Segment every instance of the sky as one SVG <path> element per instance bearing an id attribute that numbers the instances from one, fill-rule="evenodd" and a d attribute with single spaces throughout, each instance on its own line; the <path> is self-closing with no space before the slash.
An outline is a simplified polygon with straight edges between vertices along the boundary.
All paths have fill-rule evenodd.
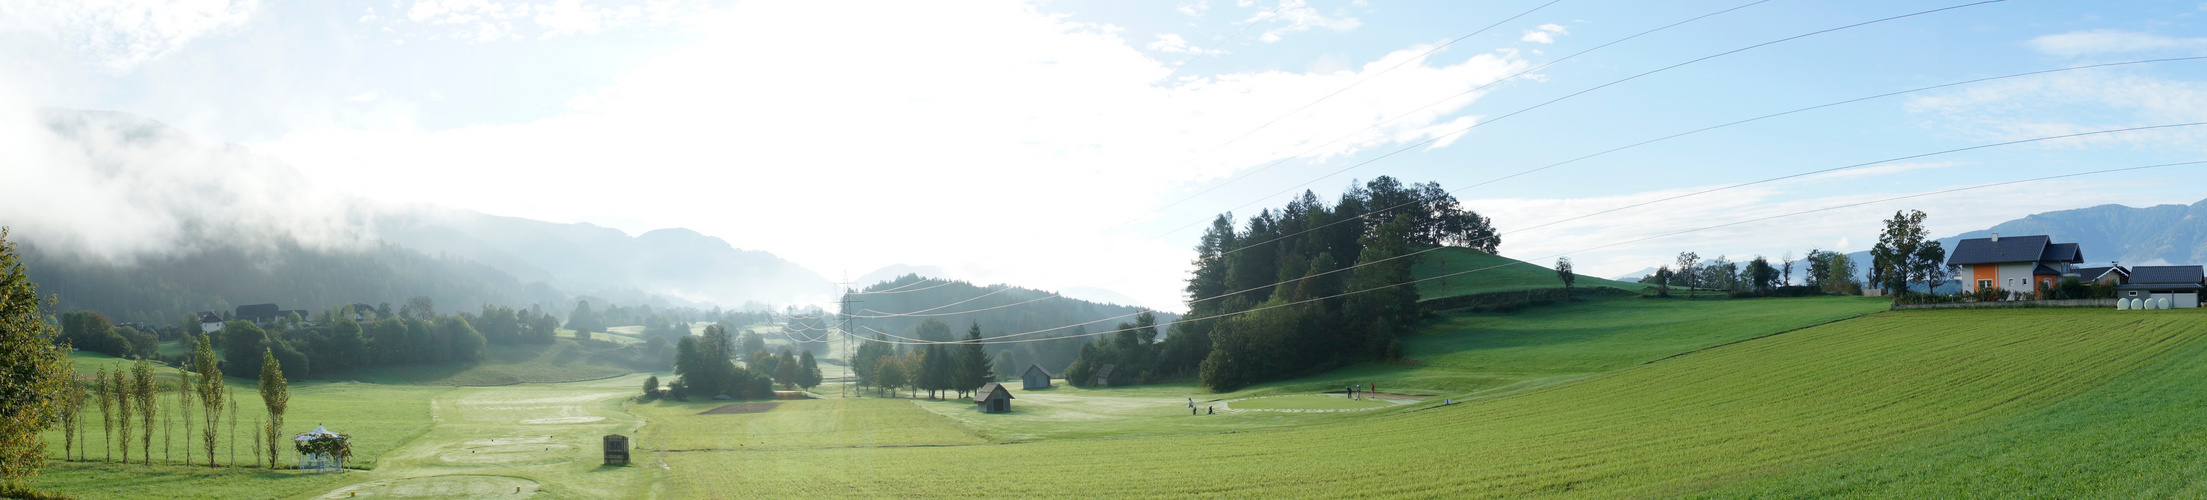
<path id="1" fill-rule="evenodd" d="M 0 0 L 0 113 L 43 107 L 112 110 L 145 116 L 289 167 L 321 190 L 387 205 L 429 204 L 558 222 L 587 222 L 632 233 L 679 226 L 776 254 L 834 279 L 897 264 L 940 267 L 957 278 L 1049 289 L 1102 288 L 1175 311 L 1200 227 L 1222 211 L 1246 217 L 1309 189 L 1325 200 L 1378 175 L 1440 184 L 1503 231 L 1502 255 L 1545 264 L 1568 254 L 1582 273 L 1609 277 L 1662 264 L 1681 251 L 1738 258 L 1866 249 L 1894 210 L 1925 210 L 1930 232 L 1943 237 L 2038 212 L 2113 203 L 2138 206 L 2207 200 L 2207 167 L 2192 165 L 2072 177 L 1889 201 L 1896 197 L 2046 176 L 2207 159 L 2207 125 L 2040 140 L 2065 134 L 2207 121 L 2207 60 L 2164 61 L 2009 78 L 1847 103 L 1678 137 L 1562 164 L 1575 158 L 1728 122 L 1915 88 L 2093 64 L 2207 56 L 2207 3 L 2192 1 L 1940 1 L 1294 0 L 954 2 L 459 0 L 137 2 Z M 0 153 L 0 180 L 46 179 L 28 171 L 54 167 Z M 1855 206 L 1652 239 L 1668 233 L 1846 205 Z M 1843 167 L 1848 168 L 1633 206 L 1725 186 Z M 1949 7 L 1955 8 L 1756 46 L 1813 32 Z"/>

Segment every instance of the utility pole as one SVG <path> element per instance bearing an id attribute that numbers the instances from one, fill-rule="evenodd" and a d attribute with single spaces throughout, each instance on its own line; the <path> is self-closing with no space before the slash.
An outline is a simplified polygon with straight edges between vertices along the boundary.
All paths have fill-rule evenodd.
<path id="1" fill-rule="evenodd" d="M 856 383 L 853 379 L 855 372 L 854 352 L 850 344 L 850 324 L 854 319 L 852 306 L 862 302 L 855 299 L 849 287 L 855 283 L 850 281 L 845 272 L 845 281 L 838 283 L 842 296 L 839 314 L 840 318 L 837 331 L 844 348 L 842 355 L 844 370 L 844 382 L 842 386 L 842 393 L 844 397 L 849 397 L 851 392 L 851 384 Z"/>

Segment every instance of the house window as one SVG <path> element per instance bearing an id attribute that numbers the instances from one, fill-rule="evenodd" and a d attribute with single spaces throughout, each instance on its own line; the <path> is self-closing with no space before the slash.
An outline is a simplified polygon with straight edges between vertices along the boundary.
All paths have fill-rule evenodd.
<path id="1" fill-rule="evenodd" d="M 1980 289 L 1988 289 L 1993 288 L 1993 281 L 1988 279 L 1984 280 L 1977 280 L 1977 287 Z"/>

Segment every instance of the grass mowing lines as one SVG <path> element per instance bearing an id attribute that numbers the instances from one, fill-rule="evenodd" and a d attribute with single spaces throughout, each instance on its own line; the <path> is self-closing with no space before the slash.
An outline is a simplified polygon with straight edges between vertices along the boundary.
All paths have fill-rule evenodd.
<path id="1" fill-rule="evenodd" d="M 484 360 L 473 363 L 433 363 L 366 368 L 347 378 L 395 384 L 467 386 L 488 386 L 527 383 L 557 383 L 595 380 L 666 367 L 641 358 L 636 351 L 607 346 L 602 343 L 584 345 L 570 338 L 561 338 L 550 344 L 487 345 Z"/>
<path id="2" fill-rule="evenodd" d="M 699 414 L 729 403 L 725 401 L 659 401 L 631 406 L 631 411 L 651 422 L 641 434 L 644 446 L 651 450 L 711 450 L 876 447 L 982 444 L 988 441 L 916 406 L 913 400 L 898 398 L 852 398 L 784 401 L 770 412 L 738 414 Z"/>
<path id="3" fill-rule="evenodd" d="M 2207 343 L 2191 342 L 2141 368 L 2118 376 L 2099 387 L 2043 408 L 1990 419 L 1931 438 L 1845 456 L 1801 470 L 1717 489 L 1702 495 L 1718 497 L 2020 497 L 2196 497 L 2207 493 L 2207 452 L 2207 435 L 2197 431 L 2200 415 L 2207 410 L 2207 358 Z M 2200 316 L 2192 310 L 2099 318 L 2105 321 L 2145 320 L 2168 335 L 2184 336 L 2183 328 L 2199 328 L 2196 323 L 2152 317 L 2164 315 Z"/>
<path id="4" fill-rule="evenodd" d="M 1188 495 L 1220 492 L 1222 484 L 1245 496 L 1651 496 L 1680 494 L 1763 475 L 1784 473 L 1834 457 L 1892 446 L 2059 403 L 2136 369 L 2207 334 L 2207 315 L 2116 316 L 2111 310 L 1987 310 L 1882 314 L 1713 349 L 1563 385 L 1475 403 L 1299 429 L 1133 439 L 1056 440 L 1012 445 L 920 448 L 786 449 L 770 454 L 720 453 L 668 454 L 678 491 L 704 492 L 733 487 L 763 494 L 815 491 L 867 496 L 964 495 L 974 472 L 987 471 L 993 495 Z M 681 472 L 769 468 L 795 472 L 829 464 L 815 474 L 735 477 Z M 894 471 L 886 474 L 832 474 L 837 470 Z"/>

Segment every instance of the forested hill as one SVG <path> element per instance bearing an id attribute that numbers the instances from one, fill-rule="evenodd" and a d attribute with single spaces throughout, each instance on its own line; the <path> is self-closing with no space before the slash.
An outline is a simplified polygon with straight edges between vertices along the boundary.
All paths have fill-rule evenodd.
<path id="1" fill-rule="evenodd" d="M 158 325 L 174 324 L 186 313 L 205 310 L 232 311 L 239 305 L 274 302 L 284 309 L 319 311 L 344 303 L 400 304 L 412 296 L 428 296 L 437 304 L 462 310 L 486 304 L 524 307 L 536 303 L 552 309 L 564 309 L 568 295 L 541 282 L 524 283 L 511 275 L 481 264 L 455 258 L 439 258 L 389 244 L 357 249 L 312 249 L 284 243 L 263 249 L 252 249 L 239 245 L 204 246 L 196 251 L 138 258 L 134 263 L 122 264 L 43 250 L 34 242 L 22 244 L 28 275 L 38 283 L 41 294 L 58 294 L 62 311 L 89 310 L 101 313 L 118 322 L 141 322 Z"/>
<path id="2" fill-rule="evenodd" d="M 929 318 L 946 323 L 955 338 L 963 338 L 972 326 L 978 324 L 985 336 L 1022 333 L 1102 320 L 1092 325 L 1024 336 L 1017 339 L 1044 339 L 1113 330 L 1119 322 L 1134 323 L 1134 315 L 1144 310 L 1138 307 L 1099 303 L 1065 297 L 1049 298 L 1053 292 L 1001 285 L 979 286 L 960 281 L 946 281 L 909 274 L 864 288 L 861 292 L 888 292 L 853 295 L 855 320 L 852 329 L 871 338 L 875 334 L 868 327 L 898 336 L 918 338 L 918 325 Z M 1093 335 L 1049 341 L 994 344 L 987 349 L 993 358 L 998 352 L 1012 351 L 1011 363 L 1021 368 L 1037 362 L 1054 371 L 1063 369 L 1078 357 L 1080 345 L 1096 340 Z M 1159 326 L 1178 320 L 1177 315 L 1155 312 Z"/>

